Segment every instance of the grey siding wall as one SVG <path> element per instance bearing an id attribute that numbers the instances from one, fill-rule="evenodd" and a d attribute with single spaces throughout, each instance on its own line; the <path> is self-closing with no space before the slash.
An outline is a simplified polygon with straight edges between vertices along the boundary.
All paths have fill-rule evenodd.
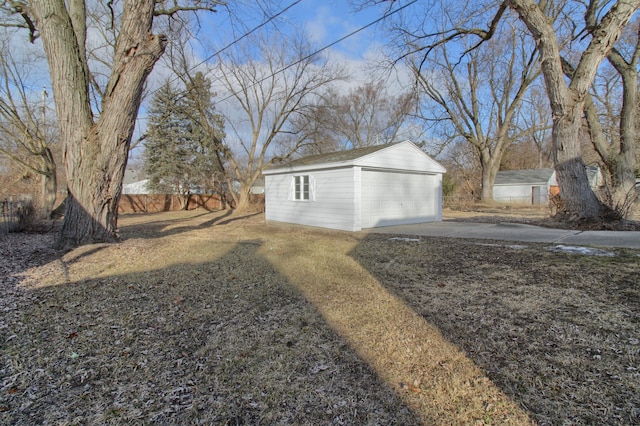
<path id="1" fill-rule="evenodd" d="M 533 185 L 530 184 L 526 185 L 496 185 L 493 189 L 493 197 L 494 201 L 503 203 L 526 204 L 546 204 L 549 200 L 549 189 L 547 186 Z M 539 196 L 536 196 L 537 200 L 532 200 L 533 190 L 534 186 L 539 187 Z"/>
<path id="2" fill-rule="evenodd" d="M 354 187 L 355 175 L 359 170 L 351 168 L 338 169 L 299 173 L 300 174 L 308 174 L 311 178 L 311 196 L 309 201 L 299 201 L 293 200 L 292 187 L 293 174 L 266 175 L 266 190 L 265 194 L 266 206 L 266 220 L 299 224 L 351 231 L 355 230 L 354 220 L 356 208 L 356 192 Z"/>

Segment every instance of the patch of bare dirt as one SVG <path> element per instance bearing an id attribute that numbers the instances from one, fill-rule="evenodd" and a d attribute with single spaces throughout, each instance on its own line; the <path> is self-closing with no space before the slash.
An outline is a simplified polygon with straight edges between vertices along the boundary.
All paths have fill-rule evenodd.
<path id="1" fill-rule="evenodd" d="M 391 235 L 356 236 L 350 233 L 264 224 L 264 215 L 198 212 L 121 216 L 122 243 L 85 246 L 67 253 L 52 251 L 53 234 L 12 234 L 0 239 L 0 424 L 50 424 L 526 424 L 532 419 L 539 424 L 640 424 L 640 286 L 640 252 L 616 248 L 614 257 L 594 257 L 549 251 L 544 244 L 517 245 L 436 238 L 393 239 Z"/>

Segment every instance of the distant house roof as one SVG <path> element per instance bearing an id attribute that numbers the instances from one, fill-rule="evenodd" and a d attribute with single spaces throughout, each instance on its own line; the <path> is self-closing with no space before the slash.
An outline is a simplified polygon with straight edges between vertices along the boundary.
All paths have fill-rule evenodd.
<path id="1" fill-rule="evenodd" d="M 494 185 L 520 185 L 531 184 L 542 185 L 548 183 L 551 178 L 552 178 L 555 171 L 553 168 L 547 168 L 543 169 L 516 170 L 510 171 L 500 171 L 497 173 Z"/>

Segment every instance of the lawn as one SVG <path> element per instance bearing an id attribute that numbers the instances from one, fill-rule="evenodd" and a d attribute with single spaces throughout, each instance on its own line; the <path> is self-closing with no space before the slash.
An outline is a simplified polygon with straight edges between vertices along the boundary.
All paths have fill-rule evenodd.
<path id="1" fill-rule="evenodd" d="M 265 224 L 262 215 L 236 215 L 225 212 L 187 212 L 120 216 L 122 243 L 85 246 L 62 254 L 51 249 L 52 234 L 11 234 L 0 240 L 0 424 L 372 424 L 639 424 L 640 414 L 640 252 L 615 248 L 613 258 L 553 252 L 544 244 L 515 245 L 511 243 L 344 232 Z"/>

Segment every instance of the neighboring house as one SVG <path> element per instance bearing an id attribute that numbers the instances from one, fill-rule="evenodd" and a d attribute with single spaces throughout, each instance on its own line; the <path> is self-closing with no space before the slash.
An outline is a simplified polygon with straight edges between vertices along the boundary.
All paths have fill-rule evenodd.
<path id="1" fill-rule="evenodd" d="M 265 181 L 264 176 L 259 176 L 256 180 L 250 189 L 250 193 L 260 195 L 265 193 Z"/>
<path id="2" fill-rule="evenodd" d="M 555 170 L 551 168 L 546 168 L 542 169 L 536 169 L 505 171 L 499 171 L 496 176 L 493 189 L 493 201 L 504 203 L 527 204 L 533 205 L 546 204 L 550 201 L 550 197 L 559 193 L 559 187 L 556 178 Z M 604 185 L 604 179 L 600 167 L 596 166 L 588 166 L 586 169 L 587 178 L 592 189 L 596 190 Z"/>
<path id="3" fill-rule="evenodd" d="M 351 231 L 358 231 L 365 228 L 402 224 L 418 223 L 442 220 L 442 176 L 446 169 L 409 140 L 405 142 L 376 146 L 322 155 L 311 156 L 266 168 L 263 172 L 265 176 L 265 220 L 298 224 Z"/>
<path id="4" fill-rule="evenodd" d="M 592 189 L 596 189 L 604 186 L 604 178 L 600 167 L 596 166 L 587 166 L 586 169 L 587 177 L 590 185 Z"/>
<path id="5" fill-rule="evenodd" d="M 142 180 L 124 184 L 123 183 L 122 194 L 132 195 L 151 194 L 152 192 L 148 189 L 147 185 L 150 179 L 144 179 Z"/>
<path id="6" fill-rule="evenodd" d="M 529 204 L 533 205 L 546 204 L 549 202 L 550 195 L 557 194 L 557 185 L 555 170 L 551 168 L 538 169 L 507 171 L 499 171 L 496 176 L 493 188 L 493 201 L 504 203 Z"/>
<path id="7" fill-rule="evenodd" d="M 122 194 L 132 195 L 133 194 L 151 194 L 151 191 L 147 188 L 147 184 L 149 181 L 144 173 L 140 171 L 133 168 L 127 168 L 124 175 L 123 182 Z"/>

